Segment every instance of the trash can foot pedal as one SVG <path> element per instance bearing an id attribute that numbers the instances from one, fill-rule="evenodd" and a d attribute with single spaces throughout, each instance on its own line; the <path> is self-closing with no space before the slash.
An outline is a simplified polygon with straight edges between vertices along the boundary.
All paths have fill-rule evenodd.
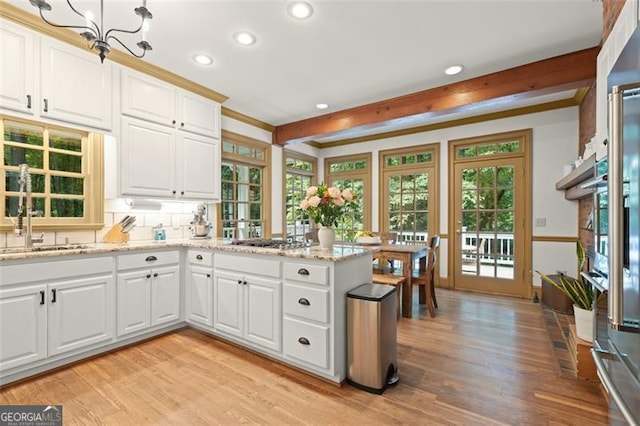
<path id="1" fill-rule="evenodd" d="M 399 380 L 399 376 L 398 373 L 394 373 L 388 380 L 387 384 L 390 385 L 396 384 Z"/>

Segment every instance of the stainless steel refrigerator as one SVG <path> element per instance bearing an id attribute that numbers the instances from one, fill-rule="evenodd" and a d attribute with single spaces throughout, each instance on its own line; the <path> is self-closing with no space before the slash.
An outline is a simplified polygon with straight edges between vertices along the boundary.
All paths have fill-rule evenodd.
<path id="1" fill-rule="evenodd" d="M 596 316 L 595 337 L 593 353 L 599 376 L 609 396 L 611 419 L 612 424 L 640 425 L 640 112 L 640 30 L 638 28 L 626 46 L 608 78 L 609 100 L 608 187 L 609 216 L 608 221 L 608 285 L 601 289 L 601 298 L 596 304 Z"/>

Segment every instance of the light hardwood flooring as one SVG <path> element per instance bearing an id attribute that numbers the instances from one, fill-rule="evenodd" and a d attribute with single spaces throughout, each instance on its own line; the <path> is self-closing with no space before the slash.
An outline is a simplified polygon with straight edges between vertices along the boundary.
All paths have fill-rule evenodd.
<path id="1" fill-rule="evenodd" d="M 134 424 L 321 424 L 360 425 L 414 424 L 543 425 L 572 424 L 579 425 L 608 424 L 607 404 L 597 383 L 561 376 L 544 323 L 542 309 L 529 301 L 436 289 L 439 306 L 436 318 L 430 318 L 423 308 L 414 306 L 414 319 L 401 319 L 398 328 L 398 353 L 400 382 L 380 396 L 367 393 L 346 385 L 338 387 L 276 363 L 190 329 L 186 329 L 151 340 L 0 390 L 0 404 L 63 404 L 64 425 L 81 424 L 129 425 Z"/>

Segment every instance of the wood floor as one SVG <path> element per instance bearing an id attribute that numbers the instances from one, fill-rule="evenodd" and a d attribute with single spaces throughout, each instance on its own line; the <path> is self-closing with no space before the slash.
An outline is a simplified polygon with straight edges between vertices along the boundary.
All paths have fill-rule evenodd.
<path id="1" fill-rule="evenodd" d="M 109 354 L 0 390 L 0 404 L 63 404 L 64 425 L 81 424 L 129 425 L 134 424 L 319 424 L 362 425 L 415 424 L 542 425 L 573 424 L 577 425 L 608 424 L 607 406 L 598 384 L 560 376 L 540 306 L 525 300 L 495 297 L 437 289 L 439 308 L 434 319 L 414 305 L 414 319 L 400 319 L 398 330 L 398 353 L 400 382 L 380 396 L 362 392 L 348 385 L 338 387 L 257 356 L 193 330 L 187 329 Z"/>

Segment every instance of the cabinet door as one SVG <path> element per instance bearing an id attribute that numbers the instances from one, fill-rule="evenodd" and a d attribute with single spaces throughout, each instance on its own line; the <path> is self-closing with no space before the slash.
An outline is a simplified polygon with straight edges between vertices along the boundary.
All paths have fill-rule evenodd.
<path id="1" fill-rule="evenodd" d="M 112 100 L 113 96 L 112 73 L 112 64 L 109 60 L 102 64 L 97 55 L 88 53 L 80 49 L 43 37 L 41 49 L 41 91 L 40 112 L 41 116 L 111 131 L 112 125 Z"/>
<path id="2" fill-rule="evenodd" d="M 268 280 L 251 276 L 246 276 L 245 297 L 245 304 L 244 308 L 246 320 L 246 339 L 252 342 L 276 351 L 281 351 L 281 320 L 282 316 L 281 305 L 281 283 L 278 281 Z"/>
<path id="3" fill-rule="evenodd" d="M 243 337 L 243 280 L 241 275 L 218 272 L 214 273 L 214 328 L 221 331 L 234 335 Z"/>
<path id="4" fill-rule="evenodd" d="M 175 131 L 167 127 L 133 118 L 122 117 L 122 134 L 120 158 L 121 169 L 120 167 L 121 189 L 122 195 L 135 195 L 170 198 L 175 195 Z"/>
<path id="5" fill-rule="evenodd" d="M 173 267 L 155 268 L 152 272 L 151 301 L 151 325 L 153 326 L 179 320 L 180 316 L 180 279 L 179 274 L 180 270 L 179 266 L 171 266 Z"/>
<path id="6" fill-rule="evenodd" d="M 192 93 L 180 90 L 178 93 L 178 129 L 218 139 L 220 138 L 220 117 L 221 113 L 220 104 L 216 102 Z"/>
<path id="7" fill-rule="evenodd" d="M 45 284 L 0 290 L 0 376 L 4 371 L 39 360 L 46 358 L 47 354 L 47 307 L 46 292 L 47 288 Z"/>
<path id="8" fill-rule="evenodd" d="M 34 95 L 34 39 L 33 33 L 23 28 L 1 20 L 0 35 L 0 77 L 0 107 L 17 111 L 33 114 L 35 100 Z"/>
<path id="9" fill-rule="evenodd" d="M 117 335 L 120 336 L 149 328 L 151 325 L 151 271 L 138 272 L 120 273 L 117 278 Z"/>
<path id="10" fill-rule="evenodd" d="M 197 135 L 179 132 L 177 136 L 178 154 L 178 162 L 177 173 L 179 181 L 179 193 L 181 197 L 188 199 L 198 199 L 210 201 L 219 201 L 221 185 L 220 178 L 220 144 L 218 140 Z"/>
<path id="11" fill-rule="evenodd" d="M 212 306 L 213 302 L 213 286 L 212 273 L 211 269 L 204 268 L 195 266 L 191 266 L 187 276 L 187 280 L 185 292 L 186 296 L 186 318 L 187 322 L 199 324 L 211 327 L 213 326 Z"/>
<path id="12" fill-rule="evenodd" d="M 168 126 L 174 127 L 176 123 L 176 89 L 172 86 L 146 75 L 126 68 L 122 68 L 121 75 L 121 92 L 122 114 L 128 115 Z"/>
<path id="13" fill-rule="evenodd" d="M 70 351 L 100 342 L 107 342 L 113 338 L 114 308 L 114 280 L 112 275 L 66 281 L 49 285 L 48 332 L 48 352 L 50 356 Z"/>

